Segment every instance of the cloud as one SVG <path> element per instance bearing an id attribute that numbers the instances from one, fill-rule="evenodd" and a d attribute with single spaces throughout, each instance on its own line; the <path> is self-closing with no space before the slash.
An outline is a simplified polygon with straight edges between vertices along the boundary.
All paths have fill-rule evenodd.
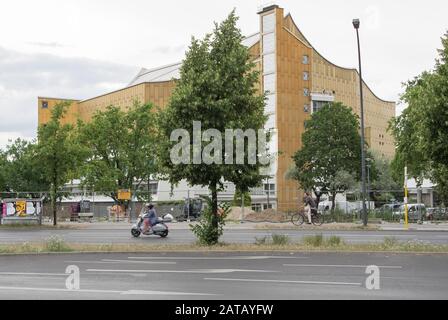
<path id="1" fill-rule="evenodd" d="M 140 68 L 89 59 L 79 58 L 61 57 L 49 54 L 25 54 L 0 47 L 0 110 L 1 114 L 0 125 L 0 148 L 4 148 L 9 137 L 14 139 L 18 137 L 29 138 L 35 138 L 37 129 L 37 96 L 43 96 L 56 97 L 74 99 L 85 99 L 124 87 L 137 72 Z"/>
<path id="2" fill-rule="evenodd" d="M 62 44 L 58 42 L 26 42 L 29 44 L 34 46 L 50 48 L 65 48 L 70 46 L 63 44 Z"/>

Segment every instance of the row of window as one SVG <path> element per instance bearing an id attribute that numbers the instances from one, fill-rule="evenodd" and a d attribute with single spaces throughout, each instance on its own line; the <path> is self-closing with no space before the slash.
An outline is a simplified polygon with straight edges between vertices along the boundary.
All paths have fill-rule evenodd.
<path id="1" fill-rule="evenodd" d="M 257 203 L 253 203 L 251 207 L 253 211 L 257 212 L 261 212 L 261 211 L 269 209 L 273 209 L 273 204 L 269 204 L 265 203 L 263 204 Z"/>

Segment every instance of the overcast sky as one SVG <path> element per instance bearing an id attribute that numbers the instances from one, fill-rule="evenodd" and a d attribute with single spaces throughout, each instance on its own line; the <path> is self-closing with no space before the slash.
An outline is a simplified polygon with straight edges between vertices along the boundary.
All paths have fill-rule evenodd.
<path id="1" fill-rule="evenodd" d="M 37 96 L 44 96 L 83 99 L 122 88 L 133 78 L 140 67 L 150 68 L 181 61 L 192 36 L 201 37 L 212 29 L 214 21 L 222 21 L 234 7 L 240 17 L 239 26 L 244 34 L 249 35 L 258 31 L 259 20 L 256 13 L 259 6 L 271 2 L 256 0 L 192 0 L 186 1 L 176 0 L 38 0 L 0 0 L 0 148 L 4 147 L 9 139 L 35 137 L 37 126 Z M 389 100 L 397 100 L 402 90 L 401 83 L 434 66 L 437 48 L 441 47 L 440 38 L 448 28 L 448 1 L 444 0 L 285 0 L 274 2 L 292 14 L 297 25 L 316 49 L 329 60 L 343 67 L 357 67 L 356 37 L 351 22 L 353 18 L 361 18 L 361 37 L 364 79 L 379 97 Z"/>

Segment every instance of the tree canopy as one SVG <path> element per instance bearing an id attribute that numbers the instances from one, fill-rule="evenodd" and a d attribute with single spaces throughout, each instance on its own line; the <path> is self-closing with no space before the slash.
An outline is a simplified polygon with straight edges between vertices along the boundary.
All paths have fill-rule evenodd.
<path id="1" fill-rule="evenodd" d="M 240 190 L 246 191 L 250 187 L 258 185 L 264 179 L 260 172 L 261 165 L 259 161 L 254 164 L 228 164 L 218 160 L 224 157 L 233 157 L 235 153 L 235 144 L 232 152 L 226 152 L 224 136 L 227 129 L 240 129 L 244 132 L 248 129 L 258 130 L 263 128 L 266 121 L 264 114 L 265 96 L 258 93 L 256 87 L 259 74 L 255 69 L 248 50 L 242 43 L 243 37 L 236 25 L 238 18 L 233 11 L 224 22 L 215 25 L 214 31 L 201 40 L 193 38 L 180 72 L 180 76 L 167 108 L 161 113 L 159 126 L 161 138 L 159 157 L 165 174 L 169 181 L 175 184 L 186 178 L 190 185 L 208 186 L 211 193 L 212 213 L 211 222 L 213 228 L 217 228 L 218 214 L 217 193 L 224 181 L 234 182 Z M 173 163 L 170 155 L 173 148 L 180 141 L 170 141 L 173 129 L 182 129 L 186 136 L 194 137 L 194 122 L 200 122 L 202 131 L 206 132 L 210 129 L 222 135 L 213 134 L 200 137 L 205 143 L 199 149 L 192 139 L 186 144 L 189 159 L 200 160 L 184 163 Z M 246 146 L 241 154 L 247 160 L 250 149 Z M 209 163 L 203 163 L 204 153 L 214 160 Z M 218 242 L 217 237 L 210 242 Z"/>
<path id="2" fill-rule="evenodd" d="M 38 132 L 37 158 L 39 163 L 39 169 L 42 173 L 46 183 L 50 186 L 50 198 L 53 214 L 53 224 L 57 225 L 56 206 L 56 201 L 61 188 L 68 182 L 75 177 L 79 166 L 83 158 L 83 154 L 81 146 L 77 142 L 76 133 L 72 125 L 62 123 L 62 120 L 70 103 L 64 102 L 56 105 L 51 111 L 51 117 L 50 121 L 39 127 Z"/>
<path id="3" fill-rule="evenodd" d="M 442 49 L 438 50 L 439 55 L 433 70 L 424 72 L 405 84 L 405 91 L 401 97 L 401 101 L 408 105 L 402 114 L 391 121 L 390 128 L 395 138 L 397 150 L 393 165 L 398 177 L 406 165 L 409 173 L 421 185 L 423 177 L 429 177 L 436 183 L 439 194 L 444 202 L 448 204 L 448 146 L 446 142 L 448 138 L 448 32 L 442 38 Z"/>
<path id="4" fill-rule="evenodd" d="M 134 191 L 152 175 L 156 173 L 156 129 L 154 109 L 152 104 L 143 104 L 136 101 L 132 107 L 125 111 L 118 107 L 112 106 L 107 107 L 105 111 L 100 111 L 95 114 L 90 122 L 86 124 L 79 123 L 79 138 L 87 153 L 86 160 L 81 168 L 81 176 L 84 184 L 100 192 L 104 192 L 118 203 L 118 189 L 130 189 Z"/>
<path id="5" fill-rule="evenodd" d="M 324 193 L 329 193 L 333 198 L 333 210 L 334 208 L 334 200 L 337 193 L 342 193 L 349 189 L 355 180 L 359 180 L 361 169 L 361 140 L 359 132 L 359 123 L 357 117 L 349 107 L 345 106 L 341 103 L 325 104 L 320 110 L 314 113 L 306 124 L 306 130 L 302 137 L 302 148 L 293 157 L 295 167 L 294 172 L 289 174 L 297 180 L 302 188 L 306 190 L 313 191 L 319 190 Z"/>

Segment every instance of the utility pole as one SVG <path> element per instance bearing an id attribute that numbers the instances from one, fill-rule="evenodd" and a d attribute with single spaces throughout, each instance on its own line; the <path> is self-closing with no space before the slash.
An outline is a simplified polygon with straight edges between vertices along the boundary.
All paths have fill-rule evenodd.
<path id="1" fill-rule="evenodd" d="M 353 19 L 353 25 L 356 30 L 358 47 L 359 72 L 360 94 L 360 102 L 361 124 L 361 155 L 362 161 L 361 160 L 362 169 L 362 215 L 363 225 L 367 227 L 368 221 L 368 217 L 366 205 L 366 171 L 365 148 L 365 137 L 364 114 L 363 91 L 362 68 L 361 55 L 359 35 L 360 19 Z"/>

